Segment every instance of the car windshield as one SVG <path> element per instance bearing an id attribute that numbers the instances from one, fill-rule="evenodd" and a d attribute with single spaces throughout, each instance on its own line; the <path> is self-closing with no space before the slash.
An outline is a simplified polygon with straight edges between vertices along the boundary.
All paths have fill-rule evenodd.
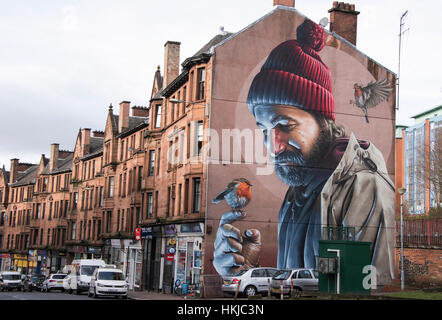
<path id="1" fill-rule="evenodd" d="M 285 280 L 289 277 L 291 272 L 287 270 L 280 270 L 273 278 L 276 280 Z"/>
<path id="2" fill-rule="evenodd" d="M 319 274 L 317 270 L 313 270 L 314 277 L 317 278 L 319 277 Z"/>
<path id="3" fill-rule="evenodd" d="M 123 280 L 123 274 L 122 272 L 108 271 L 103 271 L 98 273 L 98 280 Z"/>
<path id="4" fill-rule="evenodd" d="M 55 276 L 54 274 L 52 278 L 55 279 L 64 279 L 66 276 L 66 274 L 56 274 Z"/>
<path id="5" fill-rule="evenodd" d="M 4 280 L 20 280 L 21 278 L 21 276 L 16 274 L 4 274 L 3 277 Z"/>
<path id="6" fill-rule="evenodd" d="M 93 272 L 100 266 L 88 265 L 90 266 L 81 266 L 81 274 L 83 275 L 92 276 Z"/>
<path id="7" fill-rule="evenodd" d="M 31 281 L 35 282 L 40 280 L 40 277 L 38 276 L 32 276 L 31 279 Z"/>

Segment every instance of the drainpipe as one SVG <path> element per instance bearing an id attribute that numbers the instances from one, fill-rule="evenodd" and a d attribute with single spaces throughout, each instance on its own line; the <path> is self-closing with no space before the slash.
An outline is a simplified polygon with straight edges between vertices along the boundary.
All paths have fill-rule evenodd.
<path id="1" fill-rule="evenodd" d="M 335 252 L 337 256 L 338 264 L 337 269 L 338 267 L 337 278 L 337 294 L 340 294 L 340 250 L 338 249 L 329 249 L 326 251 L 331 252 Z"/>

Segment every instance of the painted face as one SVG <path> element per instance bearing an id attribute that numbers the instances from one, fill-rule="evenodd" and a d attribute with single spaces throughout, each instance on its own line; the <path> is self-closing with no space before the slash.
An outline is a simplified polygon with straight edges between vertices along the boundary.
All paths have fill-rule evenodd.
<path id="1" fill-rule="evenodd" d="M 257 125 L 263 131 L 264 137 L 264 142 L 270 153 L 270 159 L 274 164 L 276 172 L 279 178 L 285 183 L 292 186 L 297 186 L 305 184 L 306 179 L 311 171 L 311 165 L 312 159 L 317 157 L 316 151 L 318 146 L 316 145 L 322 132 L 316 120 L 310 113 L 298 108 L 291 106 L 275 105 L 269 106 L 256 106 L 254 110 Z"/>

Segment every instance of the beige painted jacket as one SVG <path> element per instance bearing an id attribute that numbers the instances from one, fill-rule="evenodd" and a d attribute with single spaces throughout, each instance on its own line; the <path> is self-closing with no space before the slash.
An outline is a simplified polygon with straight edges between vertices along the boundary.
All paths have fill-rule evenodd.
<path id="1" fill-rule="evenodd" d="M 395 214 L 395 197 L 394 184 L 388 176 L 384 159 L 380 151 L 372 144 L 365 150 L 360 147 L 353 133 L 352 133 L 344 155 L 333 173 L 325 184 L 321 193 L 321 213 L 322 225 L 333 226 L 350 226 L 355 227 L 355 240 L 372 242 L 372 263 L 376 268 L 378 274 L 377 285 L 389 284 L 394 277 L 394 256 Z"/>

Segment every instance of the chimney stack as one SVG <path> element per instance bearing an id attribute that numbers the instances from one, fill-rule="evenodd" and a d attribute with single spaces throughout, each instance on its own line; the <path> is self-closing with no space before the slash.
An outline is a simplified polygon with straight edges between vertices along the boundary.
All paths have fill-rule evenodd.
<path id="1" fill-rule="evenodd" d="M 145 107 L 137 106 L 133 106 L 132 109 L 132 116 L 139 117 L 149 117 L 149 108 Z"/>
<path id="2" fill-rule="evenodd" d="M 168 40 L 164 46 L 165 48 L 164 65 L 164 75 L 163 88 L 165 88 L 179 75 L 180 57 L 180 42 L 169 41 Z"/>
<path id="3" fill-rule="evenodd" d="M 83 128 L 81 131 L 81 144 L 82 154 L 83 156 L 89 154 L 90 150 L 90 137 L 91 129 L 89 128 Z"/>
<path id="4" fill-rule="evenodd" d="M 57 168 L 58 164 L 59 152 L 59 144 L 55 143 L 53 143 L 52 145 L 51 143 L 50 156 L 50 162 L 49 167 L 50 165 L 50 171 L 52 171 Z"/>
<path id="5" fill-rule="evenodd" d="M 342 2 L 334 1 L 333 6 L 328 12 L 330 13 L 330 31 L 336 33 L 351 43 L 356 46 L 357 32 L 357 16 L 361 12 L 355 11 L 355 6 L 356 5 Z"/>
<path id="6" fill-rule="evenodd" d="M 119 112 L 119 124 L 118 129 L 120 134 L 122 132 L 124 128 L 129 128 L 129 118 L 130 106 L 130 102 L 128 101 L 123 101 L 120 103 Z"/>
<path id="7" fill-rule="evenodd" d="M 295 7 L 295 0 L 273 0 L 273 6 L 277 6 L 278 5 L 290 7 Z"/>
<path id="8" fill-rule="evenodd" d="M 9 183 L 13 183 L 17 180 L 18 176 L 18 171 L 19 159 L 13 158 L 15 159 L 11 159 L 10 172 L 10 176 Z"/>
<path id="9" fill-rule="evenodd" d="M 104 138 L 105 134 L 104 131 L 94 130 L 96 131 L 91 132 L 93 133 L 93 137 L 97 137 Z"/>

